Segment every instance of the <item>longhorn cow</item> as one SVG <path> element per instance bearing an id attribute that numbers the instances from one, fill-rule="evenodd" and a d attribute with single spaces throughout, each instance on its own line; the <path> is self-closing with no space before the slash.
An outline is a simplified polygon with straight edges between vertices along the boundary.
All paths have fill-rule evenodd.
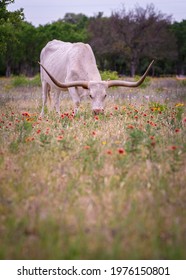
<path id="1" fill-rule="evenodd" d="M 96 63 L 95 57 L 91 48 L 90 45 L 82 43 L 70 43 L 54 40 L 47 43 L 47 45 L 42 49 L 40 57 L 40 67 L 42 87 L 42 94 L 43 104 L 41 114 L 42 116 L 44 113 L 44 107 L 47 101 L 47 96 L 50 96 L 50 90 L 55 88 L 55 100 L 54 105 L 58 113 L 60 113 L 60 105 L 59 101 L 60 91 L 68 90 L 75 106 L 74 112 L 77 113 L 81 98 L 83 95 L 88 94 L 92 101 L 92 109 L 95 114 L 104 113 L 104 101 L 107 95 L 106 90 L 111 87 L 115 86 L 130 87 L 137 87 L 142 84 L 150 69 L 154 61 L 151 62 L 143 76 L 136 82 L 133 82 L 117 80 L 102 81 Z"/>

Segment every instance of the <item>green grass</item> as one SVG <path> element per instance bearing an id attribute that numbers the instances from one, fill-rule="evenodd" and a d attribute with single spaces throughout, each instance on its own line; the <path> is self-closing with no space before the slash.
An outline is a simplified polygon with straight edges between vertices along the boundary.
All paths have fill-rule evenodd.
<path id="1" fill-rule="evenodd" d="M 61 103 L 61 117 L 53 112 L 48 112 L 43 119 L 39 118 L 41 102 L 41 89 L 36 87 L 28 89 L 21 87 L 10 90 L 5 84 L 11 81 L 2 81 L 4 86 L 0 96 L 2 100 L 0 107 L 0 236 L 1 243 L 0 250 L 0 259 L 186 259 L 185 247 L 186 241 L 185 206 L 186 190 L 185 186 L 186 178 L 186 141 L 185 132 L 186 124 L 184 90 L 177 82 L 169 87 L 169 92 L 165 91 L 170 99 L 160 98 L 160 93 L 156 94 L 157 87 L 162 87 L 161 95 L 167 80 L 163 79 L 153 86 L 142 89 L 127 89 L 122 91 L 138 97 L 130 100 L 120 93 L 121 89 L 117 88 L 111 91 L 106 102 L 105 115 L 97 118 L 93 116 L 87 101 L 82 102 L 78 115 L 74 117 L 72 113 L 73 107 L 72 101 L 68 98 L 63 99 Z M 154 100 L 144 100 L 143 95 L 154 95 Z"/>

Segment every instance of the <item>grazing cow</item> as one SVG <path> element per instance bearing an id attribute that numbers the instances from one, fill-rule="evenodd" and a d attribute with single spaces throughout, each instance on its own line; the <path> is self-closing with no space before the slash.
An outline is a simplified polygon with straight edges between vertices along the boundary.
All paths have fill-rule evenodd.
<path id="1" fill-rule="evenodd" d="M 132 82 L 117 80 L 102 81 L 96 63 L 95 57 L 91 48 L 88 44 L 80 43 L 69 43 L 56 40 L 51 41 L 42 49 L 40 57 L 41 75 L 43 104 L 41 114 L 42 116 L 44 113 L 44 107 L 47 101 L 47 94 L 50 98 L 50 90 L 55 88 L 55 100 L 54 105 L 58 113 L 60 113 L 59 95 L 61 90 L 68 90 L 75 106 L 75 114 L 78 110 L 81 98 L 84 94 L 88 94 L 92 101 L 92 109 L 95 114 L 104 113 L 104 108 L 103 103 L 107 95 L 106 90 L 110 87 L 116 86 L 131 87 L 137 87 L 142 84 L 153 63 L 153 60 L 142 77 L 136 82 Z"/>

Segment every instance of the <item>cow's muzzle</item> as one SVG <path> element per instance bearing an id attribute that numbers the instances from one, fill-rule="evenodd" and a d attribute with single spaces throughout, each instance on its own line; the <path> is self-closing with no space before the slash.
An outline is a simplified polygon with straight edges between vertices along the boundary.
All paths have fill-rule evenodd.
<path id="1" fill-rule="evenodd" d="M 93 112 L 95 115 L 102 114 L 104 114 L 104 109 L 94 109 Z"/>

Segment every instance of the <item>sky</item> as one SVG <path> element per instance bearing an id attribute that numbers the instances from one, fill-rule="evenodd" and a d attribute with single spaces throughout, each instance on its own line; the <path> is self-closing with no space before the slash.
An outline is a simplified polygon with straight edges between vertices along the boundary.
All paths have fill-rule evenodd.
<path id="1" fill-rule="evenodd" d="M 122 9 L 123 4 L 126 10 L 133 9 L 137 4 L 141 7 L 145 8 L 147 4 L 153 3 L 156 10 L 161 12 L 167 15 L 172 15 L 173 21 L 181 21 L 186 18 L 186 0 L 128 0 L 15 0 L 15 3 L 8 5 L 8 10 L 13 11 L 22 8 L 24 8 L 25 20 L 31 23 L 36 26 L 42 25 L 56 21 L 60 18 L 62 19 L 66 13 L 82 13 L 88 16 L 94 16 L 99 12 L 103 12 L 105 16 L 110 16 L 112 11 L 118 11 Z"/>

